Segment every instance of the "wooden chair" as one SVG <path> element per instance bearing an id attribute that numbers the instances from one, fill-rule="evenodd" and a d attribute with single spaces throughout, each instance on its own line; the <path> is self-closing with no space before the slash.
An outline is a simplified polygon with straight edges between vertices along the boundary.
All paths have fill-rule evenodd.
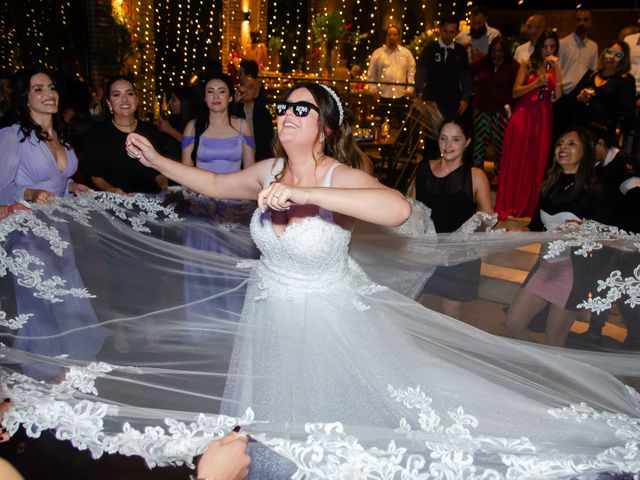
<path id="1" fill-rule="evenodd" d="M 393 143 L 385 145 L 373 144 L 369 147 L 377 147 L 373 152 L 367 153 L 370 148 L 366 147 L 364 149 L 374 163 L 374 174 L 386 185 L 405 193 L 414 178 L 418 166 L 422 159 L 425 137 L 436 139 L 438 130 L 442 117 L 435 103 L 415 99 Z"/>

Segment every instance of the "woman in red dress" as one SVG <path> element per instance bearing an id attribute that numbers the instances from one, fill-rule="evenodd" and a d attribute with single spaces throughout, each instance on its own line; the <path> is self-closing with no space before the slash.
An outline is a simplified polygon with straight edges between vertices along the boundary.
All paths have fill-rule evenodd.
<path id="1" fill-rule="evenodd" d="M 520 66 L 513 89 L 513 98 L 519 99 L 515 106 L 512 116 L 506 128 L 496 204 L 496 210 L 500 220 L 505 220 L 509 217 L 529 217 L 534 213 L 544 173 L 552 138 L 552 98 L 557 100 L 562 94 L 562 71 L 557 56 L 559 41 L 555 32 L 548 30 L 539 37 L 530 60 Z"/>

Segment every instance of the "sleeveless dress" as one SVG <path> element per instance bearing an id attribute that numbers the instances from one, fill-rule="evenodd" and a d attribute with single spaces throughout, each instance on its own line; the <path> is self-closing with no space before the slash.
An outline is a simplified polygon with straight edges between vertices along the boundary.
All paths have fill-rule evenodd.
<path id="1" fill-rule="evenodd" d="M 556 82 L 554 69 L 548 86 L 544 91 L 537 87 L 521 97 L 514 107 L 512 116 L 505 131 L 496 204 L 499 220 L 504 221 L 510 216 L 517 217 L 532 217 L 536 207 L 540 186 L 543 180 L 552 139 L 553 117 L 551 96 Z M 540 75 L 533 75 L 526 78 L 525 85 L 536 82 Z"/>
<path id="2" fill-rule="evenodd" d="M 217 173 L 228 173 L 239 171 L 242 167 L 243 152 L 242 149 L 244 143 L 255 149 L 254 137 L 250 135 L 238 135 L 233 137 L 215 138 L 202 135 L 199 141 L 196 159 L 195 163 L 197 167 Z M 183 136 L 182 145 L 183 149 L 193 144 L 195 140 L 195 136 Z"/>
<path id="3" fill-rule="evenodd" d="M 574 378 L 602 379 L 603 372 L 560 357 L 547 358 L 524 345 L 502 340 L 429 310 L 395 292 L 372 283 L 349 256 L 350 232 L 335 224 L 327 211 L 288 226 L 279 236 L 274 230 L 269 211 L 256 210 L 251 221 L 251 235 L 263 256 L 253 264 L 253 279 L 248 287 L 225 388 L 222 413 L 240 418 L 251 407 L 257 421 L 268 429 L 287 430 L 289 438 L 269 439 L 268 435 L 256 436 L 268 449 L 252 443 L 250 478 L 289 478 L 296 472 L 309 478 L 363 478 L 367 468 L 384 478 L 395 478 L 389 460 L 371 459 L 362 448 L 383 445 L 394 434 L 412 436 L 407 419 L 418 415 L 421 429 L 416 430 L 414 441 L 404 441 L 395 453 L 416 459 L 410 478 L 421 478 L 418 472 L 456 472 L 455 478 L 500 478 L 510 470 L 513 478 L 561 478 L 558 472 L 574 472 L 607 456 L 606 449 L 621 442 L 605 418 L 573 413 L 569 404 L 581 398 L 581 387 L 565 389 L 562 384 L 576 385 Z M 632 393 L 610 376 L 605 397 L 616 395 L 623 409 L 637 416 L 638 405 Z M 468 346 L 496 342 L 491 355 L 479 355 Z M 282 167 L 278 161 L 267 186 Z M 393 456 L 396 445 L 392 439 L 387 455 Z M 578 437 L 580 446 L 568 452 L 566 446 L 575 444 Z M 520 355 L 531 356 L 525 363 L 515 359 Z M 331 185 L 331 171 L 324 180 L 325 187 Z M 343 460 L 351 470 L 338 468 Z M 372 449 L 384 457 L 384 450 Z"/>
<path id="4" fill-rule="evenodd" d="M 416 198 L 431 209 L 431 216 L 437 233 L 451 233 L 459 229 L 478 210 L 473 198 L 472 170 L 470 166 L 464 164 L 444 177 L 436 177 L 433 173 L 429 161 L 422 162 L 416 175 Z M 438 267 L 430 278 L 426 286 L 426 291 L 445 298 L 462 302 L 471 300 L 476 298 L 478 289 L 481 263 L 479 259 L 449 267 Z M 464 283 L 459 281 L 465 279 Z M 464 284 L 464 288 L 459 287 Z"/>
<path id="5" fill-rule="evenodd" d="M 232 297 L 228 295 L 216 302 L 202 302 L 202 300 L 211 297 L 215 292 L 229 288 L 233 281 L 225 282 L 219 278 L 211 278 L 206 275 L 207 269 L 187 264 L 184 271 L 188 274 L 183 287 L 185 301 L 190 305 L 185 313 L 185 321 L 190 323 L 194 339 L 202 336 L 201 322 L 214 311 L 227 310 L 233 312 L 239 311 L 243 301 L 242 290 Z M 243 152 L 243 143 L 255 148 L 253 136 L 238 135 L 233 137 L 217 138 L 201 136 L 198 146 L 196 161 L 196 167 L 221 174 L 237 172 L 242 168 Z M 194 202 L 190 212 L 191 217 L 198 218 L 204 222 L 184 228 L 184 244 L 190 248 L 229 255 L 248 256 L 244 246 L 239 247 L 229 242 L 224 234 L 207 225 L 219 211 L 219 204 L 211 212 L 199 208 L 202 202 Z M 194 143 L 195 136 L 183 136 L 182 149 Z M 225 201 L 224 204 L 233 204 L 238 202 Z M 213 340 L 213 334 L 209 334 L 208 339 Z"/>

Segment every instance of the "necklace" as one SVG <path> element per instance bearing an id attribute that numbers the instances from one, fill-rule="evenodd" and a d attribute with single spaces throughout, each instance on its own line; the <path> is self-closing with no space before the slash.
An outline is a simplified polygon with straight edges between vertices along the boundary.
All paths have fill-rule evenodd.
<path id="1" fill-rule="evenodd" d="M 125 128 L 130 128 L 137 124 L 137 119 L 134 118 L 133 122 L 127 125 L 120 124 L 116 122 L 115 117 L 114 119 L 113 117 L 112 122 L 116 127 Z"/>

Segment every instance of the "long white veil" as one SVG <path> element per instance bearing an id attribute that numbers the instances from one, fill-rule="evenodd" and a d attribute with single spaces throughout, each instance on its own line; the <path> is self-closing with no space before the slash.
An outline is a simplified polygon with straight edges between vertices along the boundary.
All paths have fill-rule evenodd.
<path id="1" fill-rule="evenodd" d="M 214 201 L 175 189 L 165 198 L 94 193 L 33 206 L 33 212 L 18 212 L 0 222 L 0 390 L 15 406 L 2 421 L 11 434 L 21 426 L 33 437 L 48 429 L 94 456 L 116 452 L 144 457 L 150 466 L 188 463 L 212 440 L 239 426 L 286 461 L 299 478 L 472 478 L 518 478 L 529 469 L 530 478 L 587 478 L 600 472 L 640 472 L 640 397 L 631 386 L 638 386 L 640 353 L 617 350 L 599 352 L 556 348 L 506 339 L 473 327 L 487 321 L 500 333 L 500 321 L 522 282 L 541 256 L 569 255 L 579 261 L 580 308 L 596 311 L 615 309 L 609 320 L 619 326 L 638 319 L 640 298 L 640 238 L 591 222 L 569 225 L 549 233 L 521 233 L 490 230 L 481 217 L 466 231 L 436 236 L 429 225 L 428 212 L 418 211 L 405 229 L 385 229 L 357 224 L 351 241 L 352 270 L 368 290 L 363 311 L 395 311 L 392 324 L 405 338 L 387 338 L 389 370 L 398 383 L 385 382 L 376 391 L 381 403 L 398 405 L 401 417 L 382 420 L 359 415 L 332 418 L 328 413 L 274 422 L 261 414 L 275 405 L 245 405 L 223 396 L 228 383 L 262 381 L 258 378 L 229 378 L 229 361 L 238 337 L 265 334 L 239 325 L 254 299 L 244 299 L 256 273 L 251 267 L 259 256 L 247 228 L 255 203 Z M 464 305 L 462 322 L 431 311 L 412 299 L 430 301 L 422 290 L 436 267 L 477 260 L 483 261 L 477 298 Z M 353 325 L 353 338 L 346 338 L 339 371 L 377 388 L 375 375 L 348 360 L 367 357 L 358 347 L 359 338 L 375 326 Z M 494 387 L 496 409 L 502 398 L 507 406 L 503 418 L 481 416 L 486 386 L 478 385 L 476 413 L 458 406 L 465 390 L 479 377 Z M 310 354 L 293 341 L 286 362 L 293 363 Z M 616 303 L 634 307 L 632 319 L 617 313 Z M 444 387 L 453 371 L 459 378 L 459 390 Z M 511 413 L 522 400 L 521 418 Z M 472 278 L 456 278 L 461 289 Z M 417 378 L 429 379 L 423 384 L 406 384 Z"/>

